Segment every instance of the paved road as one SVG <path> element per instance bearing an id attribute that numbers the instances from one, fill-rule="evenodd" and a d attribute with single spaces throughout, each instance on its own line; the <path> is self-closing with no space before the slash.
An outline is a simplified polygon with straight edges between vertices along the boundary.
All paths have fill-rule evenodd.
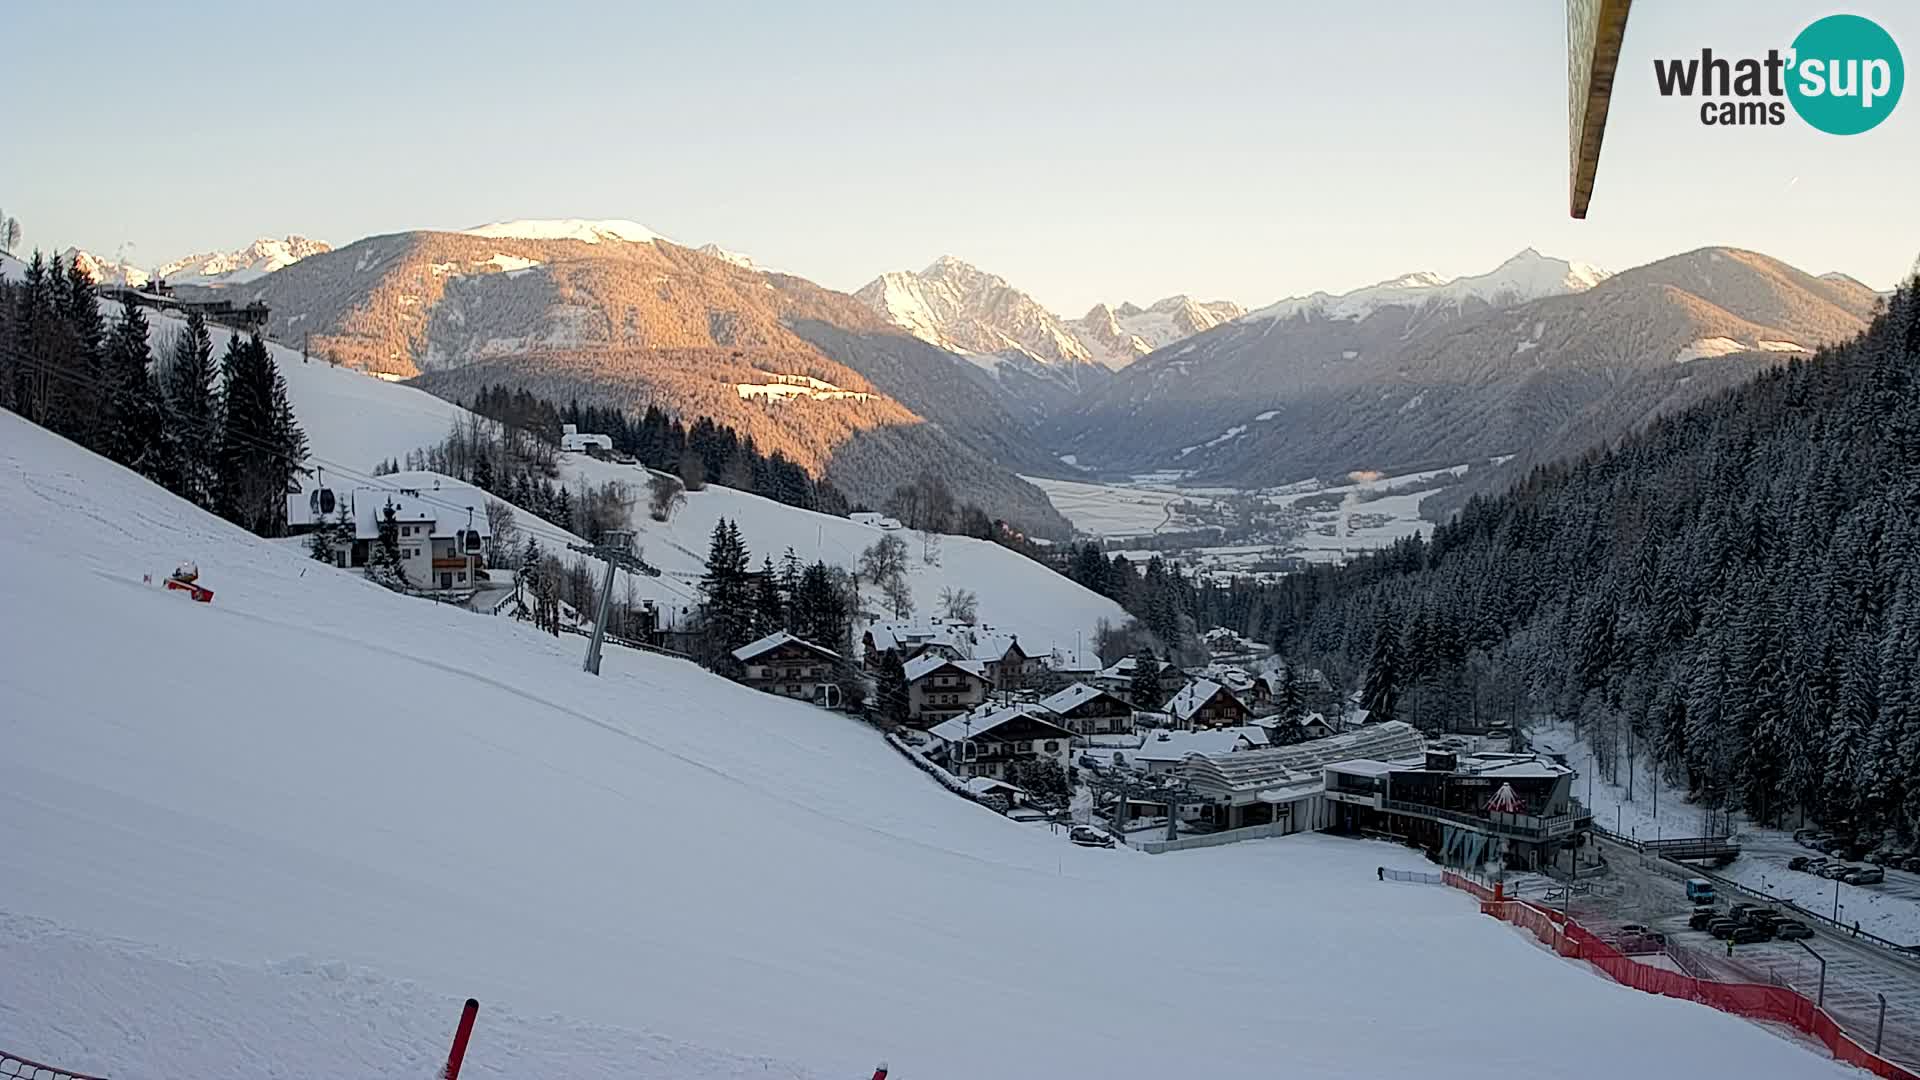
<path id="1" fill-rule="evenodd" d="M 1712 977 L 1732 981 L 1785 983 L 1813 998 L 1819 993 L 1819 962 L 1792 942 L 1776 941 L 1737 946 L 1729 958 L 1725 943 L 1686 926 L 1691 909 L 1684 892 L 1684 869 L 1603 841 L 1611 873 L 1594 880 L 1589 893 L 1573 897 L 1571 915 L 1601 934 L 1627 923 L 1643 923 L 1666 933 L 1676 952 Z M 1883 1054 L 1910 1066 L 1920 1065 L 1920 960 L 1817 927 L 1815 937 L 1806 943 L 1826 960 L 1826 1007 L 1852 1036 L 1871 1048 L 1879 1015 L 1879 993 L 1888 999 Z"/>

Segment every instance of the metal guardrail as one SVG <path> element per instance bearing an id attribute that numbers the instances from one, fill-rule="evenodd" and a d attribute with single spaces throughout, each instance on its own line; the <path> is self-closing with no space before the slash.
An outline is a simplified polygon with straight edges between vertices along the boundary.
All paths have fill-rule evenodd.
<path id="1" fill-rule="evenodd" d="M 1451 822 L 1480 831 L 1532 840 L 1543 840 L 1564 835 L 1572 831 L 1576 820 L 1573 816 L 1541 817 L 1526 815 L 1493 814 L 1483 817 L 1401 800 L 1383 799 L 1380 806 L 1383 810 Z"/>
<path id="2" fill-rule="evenodd" d="M 39 1063 L 4 1051 L 0 1051 L 0 1078 L 26 1080 L 105 1080 L 100 1078 Z"/>
<path id="3" fill-rule="evenodd" d="M 1622 837 L 1595 824 L 1595 834 L 1608 841 L 1658 858 L 1673 865 L 1686 876 L 1701 877 L 1713 882 L 1720 888 L 1789 910 L 1805 922 L 1822 926 L 1835 935 L 1861 941 L 1887 950 L 1908 959 L 1920 959 L 1920 944 L 1904 945 L 1863 930 L 1856 932 L 1853 927 L 1811 910 L 1790 899 L 1779 897 L 1737 882 L 1720 874 L 1689 864 L 1655 850 L 1651 844 Z"/>
<path id="4" fill-rule="evenodd" d="M 1439 873 L 1382 869 L 1380 876 L 1380 880 L 1426 884 L 1444 884 L 1444 876 Z"/>
<path id="5" fill-rule="evenodd" d="M 609 633 L 602 635 L 605 641 L 621 645 L 630 648 L 693 662 L 694 658 L 688 654 L 674 650 L 651 645 Z M 562 626 L 560 631 L 584 637 L 591 637 L 590 632 L 573 626 Z"/>

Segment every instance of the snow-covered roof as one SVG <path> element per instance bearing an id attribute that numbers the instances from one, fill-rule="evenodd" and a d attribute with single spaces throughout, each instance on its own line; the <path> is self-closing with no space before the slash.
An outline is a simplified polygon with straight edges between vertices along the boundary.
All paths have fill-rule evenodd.
<path id="1" fill-rule="evenodd" d="M 875 649 L 883 652 L 892 649 L 905 650 L 922 646 L 936 646 L 952 649 L 963 657 L 971 657 L 973 646 L 970 629 L 963 624 L 954 625 L 942 624 L 875 623 L 868 629 Z"/>
<path id="2" fill-rule="evenodd" d="M 1392 721 L 1345 733 L 1277 748 L 1207 755 L 1188 759 L 1181 769 L 1193 783 L 1242 795 L 1309 782 L 1322 782 L 1327 764 L 1362 759 L 1388 761 L 1418 761 L 1425 752 L 1425 739 L 1417 729 L 1402 721 Z"/>
<path id="3" fill-rule="evenodd" d="M 1405 768 L 1391 763 L 1368 758 L 1356 758 L 1330 763 L 1326 767 L 1327 769 L 1357 776 L 1369 776 L 1376 777 L 1385 775 L 1397 768 Z"/>
<path id="4" fill-rule="evenodd" d="M 1167 705 L 1167 710 L 1179 720 L 1189 720 L 1217 694 L 1224 692 L 1231 694 L 1226 688 L 1210 680 L 1201 679 L 1190 683 L 1181 689 Z"/>
<path id="5" fill-rule="evenodd" d="M 857 523 L 887 530 L 896 530 L 902 528 L 902 523 L 896 518 L 877 512 L 861 512 L 848 513 L 848 519 Z"/>
<path id="6" fill-rule="evenodd" d="M 738 661 L 745 662 L 788 643 L 797 643 L 811 651 L 838 659 L 838 654 L 833 651 L 804 640 L 785 631 L 777 631 L 735 650 L 731 653 Z"/>
<path id="7" fill-rule="evenodd" d="M 350 497 L 356 540 L 376 539 L 388 504 L 394 507 L 396 521 L 403 524 L 431 523 L 430 536 L 434 538 L 453 538 L 460 531 L 470 527 L 484 538 L 490 536 L 485 510 L 486 494 L 465 484 L 451 482 L 440 488 L 402 484 L 391 487 L 361 487 L 354 490 Z"/>
<path id="8" fill-rule="evenodd" d="M 1178 731 L 1164 731 L 1146 741 L 1132 756 L 1135 760 L 1154 761 L 1181 761 L 1193 755 L 1226 754 L 1238 752 L 1242 743 L 1249 741 L 1243 729 L 1228 729 L 1188 732 Z"/>
<path id="9" fill-rule="evenodd" d="M 1495 764 L 1474 770 L 1478 775 L 1506 779 L 1554 779 L 1574 772 L 1571 768 L 1544 760 L 1532 760 Z M 1472 763 L 1462 762 L 1470 767 Z"/>
<path id="10" fill-rule="evenodd" d="M 989 632 L 976 635 L 972 654 L 975 658 L 985 660 L 999 660 L 1018 644 L 1017 634 L 1005 632 Z"/>
<path id="11" fill-rule="evenodd" d="M 908 682 L 915 682 L 940 669 L 951 666 L 981 678 L 985 677 L 984 667 L 977 662 L 968 660 L 951 660 L 935 653 L 925 653 L 907 662 L 904 668 Z"/>
<path id="12" fill-rule="evenodd" d="M 1107 692 L 1082 682 L 1077 682 L 1043 699 L 1038 703 L 1043 707 L 1055 713 L 1066 713 L 1106 693 Z"/>
<path id="13" fill-rule="evenodd" d="M 1102 678 L 1131 679 L 1136 666 L 1137 657 L 1130 656 L 1122 658 L 1098 673 Z M 1174 665 L 1169 661 L 1156 661 L 1158 669 L 1163 672 Z"/>
<path id="14" fill-rule="evenodd" d="M 965 781 L 964 786 L 967 791 L 976 795 L 987 794 L 1002 791 L 1023 792 L 1021 788 L 1005 781 L 983 776 L 976 776 Z"/>
<path id="15" fill-rule="evenodd" d="M 981 736 L 1014 720 L 1026 718 L 1057 730 L 1061 738 L 1070 738 L 1071 734 L 1029 706 L 1008 706 L 982 710 L 947 720 L 929 729 L 928 735 L 946 742 L 954 742 Z"/>
<path id="16" fill-rule="evenodd" d="M 567 432 L 562 434 L 561 449 L 568 451 L 580 451 L 592 446 L 597 446 L 604 450 L 610 451 L 613 449 L 611 437 L 604 434 Z"/>
<path id="17" fill-rule="evenodd" d="M 1084 653 L 1072 649 L 1054 648 L 1047 658 L 1052 669 L 1061 672 L 1089 674 L 1098 672 L 1102 666 L 1097 656 L 1089 652 Z"/>

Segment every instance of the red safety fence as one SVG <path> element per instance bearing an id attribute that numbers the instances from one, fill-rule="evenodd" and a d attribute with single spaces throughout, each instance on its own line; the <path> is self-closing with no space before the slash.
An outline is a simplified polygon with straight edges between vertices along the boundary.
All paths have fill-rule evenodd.
<path id="1" fill-rule="evenodd" d="M 1836 1059 L 1867 1070 L 1888 1080 L 1920 1080 L 1920 1075 L 1876 1055 L 1844 1032 L 1833 1018 L 1801 994 L 1787 987 L 1708 980 L 1639 963 L 1559 912 L 1537 907 L 1524 901 L 1482 899 L 1482 912 L 1523 928 L 1564 957 L 1588 962 L 1619 983 L 1649 993 L 1692 1001 L 1753 1020 L 1787 1024 L 1820 1040 Z M 1485 891 L 1462 879 L 1458 886 L 1477 895 Z"/>
<path id="2" fill-rule="evenodd" d="M 24 1080 L 102 1080 L 104 1079 L 46 1065 L 0 1050 L 0 1078 Z"/>

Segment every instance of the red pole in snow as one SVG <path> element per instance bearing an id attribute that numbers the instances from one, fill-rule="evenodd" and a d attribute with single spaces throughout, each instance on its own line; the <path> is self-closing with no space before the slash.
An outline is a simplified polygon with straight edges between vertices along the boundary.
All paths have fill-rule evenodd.
<path id="1" fill-rule="evenodd" d="M 462 1065 L 479 1006 L 478 1000 L 469 998 L 465 1003 L 443 1074 L 444 1080 L 456 1080 Z"/>

